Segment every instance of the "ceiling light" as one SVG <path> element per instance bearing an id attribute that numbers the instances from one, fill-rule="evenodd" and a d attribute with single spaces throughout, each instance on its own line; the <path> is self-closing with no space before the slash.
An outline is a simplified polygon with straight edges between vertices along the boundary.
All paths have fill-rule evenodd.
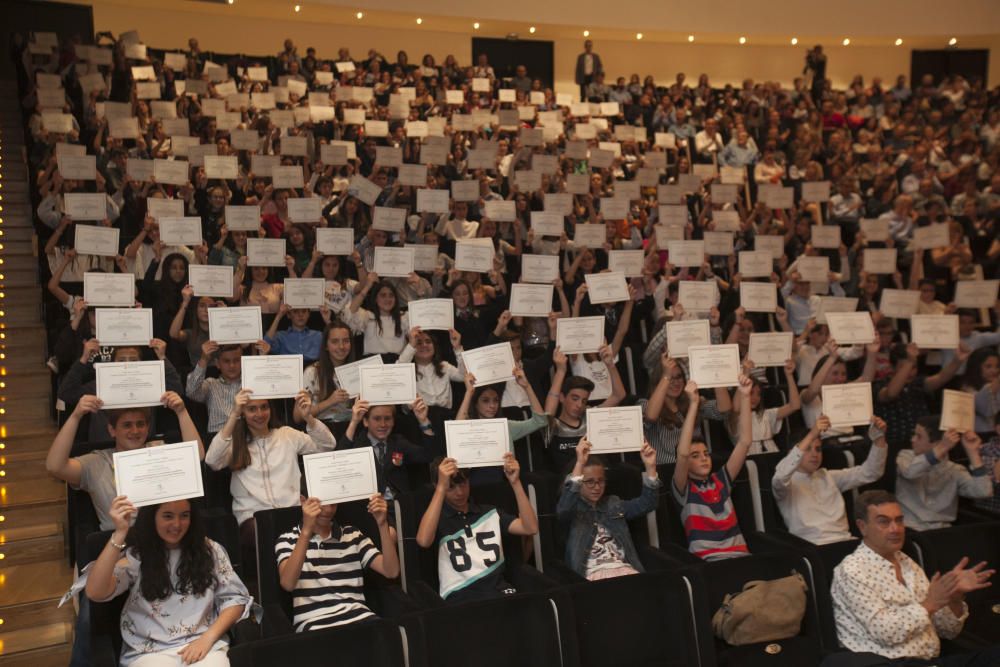
<path id="1" fill-rule="evenodd" d="M 739 39 L 739 43 L 742 45 L 746 43 L 747 39 L 745 36 L 741 36 Z"/>
<path id="2" fill-rule="evenodd" d="M 842 42 L 843 46 L 847 46 L 850 45 L 850 39 L 848 38 L 844 38 Z"/>
<path id="3" fill-rule="evenodd" d="M 477 31 L 480 27 L 480 23 L 476 22 L 473 24 L 473 28 Z"/>
<path id="4" fill-rule="evenodd" d="M 641 32 L 636 34 L 636 38 L 637 40 L 641 40 L 643 38 L 643 34 Z"/>
<path id="5" fill-rule="evenodd" d="M 294 7 L 294 11 L 296 12 L 300 12 L 301 8 L 301 6 L 299 5 L 295 5 Z"/>
<path id="6" fill-rule="evenodd" d="M 897 38 L 895 41 L 895 45 L 898 46 L 902 45 L 903 43 L 903 42 L 902 38 Z"/>
<path id="7" fill-rule="evenodd" d="M 417 17 L 416 22 L 419 25 L 423 24 L 422 23 L 422 18 Z"/>
<path id="8" fill-rule="evenodd" d="M 535 26 L 531 26 L 529 29 L 529 33 L 533 34 L 536 32 L 536 28 Z"/>
<path id="9" fill-rule="evenodd" d="M 949 40 L 948 44 L 951 46 L 955 46 L 957 43 L 957 38 L 953 37 Z"/>
<path id="10" fill-rule="evenodd" d="M 798 44 L 798 40 L 797 37 L 793 37 L 790 41 L 793 46 Z"/>
<path id="11" fill-rule="evenodd" d="M 360 20 L 361 19 L 362 19 L 364 15 L 363 12 L 358 11 L 356 15 L 356 18 Z"/>
<path id="12" fill-rule="evenodd" d="M 689 35 L 687 39 L 689 43 L 690 42 L 693 42 L 695 39 L 694 35 Z"/>
<path id="13" fill-rule="evenodd" d="M 590 35 L 590 31 L 588 30 L 584 30 L 583 32 L 583 36 L 585 37 L 589 37 Z"/>

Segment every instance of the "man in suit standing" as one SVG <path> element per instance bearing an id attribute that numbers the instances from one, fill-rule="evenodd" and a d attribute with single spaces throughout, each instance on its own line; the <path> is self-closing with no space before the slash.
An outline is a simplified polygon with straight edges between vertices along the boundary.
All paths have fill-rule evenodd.
<path id="1" fill-rule="evenodd" d="M 590 40 L 586 40 L 584 44 L 584 52 L 578 55 L 575 72 L 575 80 L 580 88 L 580 96 L 582 101 L 586 101 L 586 97 L 587 86 L 595 80 L 595 76 L 604 72 L 600 56 L 593 52 L 593 45 Z"/>

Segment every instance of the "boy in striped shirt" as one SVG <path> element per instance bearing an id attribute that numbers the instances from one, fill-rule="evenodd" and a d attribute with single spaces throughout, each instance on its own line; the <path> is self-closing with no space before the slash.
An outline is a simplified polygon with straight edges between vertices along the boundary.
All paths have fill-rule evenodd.
<path id="1" fill-rule="evenodd" d="M 383 552 L 379 552 L 370 539 L 353 526 L 337 524 L 334 518 L 337 508 L 335 504 L 321 505 L 317 497 L 302 498 L 302 524 L 291 531 L 282 535 L 275 544 L 281 587 L 293 595 L 293 622 L 296 632 L 315 630 L 376 618 L 365 602 L 363 571 L 369 568 L 389 579 L 397 577 L 400 571 L 398 557 L 387 519 L 387 503 L 380 493 L 369 498 L 368 509 L 378 525 Z"/>
<path id="2" fill-rule="evenodd" d="M 689 544 L 689 551 L 700 558 L 709 561 L 748 555 L 748 550 L 739 526 L 731 497 L 732 480 L 738 476 L 744 464 L 752 438 L 750 399 L 752 381 L 741 373 L 736 400 L 744 402 L 739 411 L 738 440 L 725 465 L 716 472 L 712 473 L 712 462 L 706 443 L 692 441 L 695 424 L 698 417 L 700 398 L 696 382 L 688 381 L 685 390 L 690 400 L 688 411 L 683 425 L 677 450 L 677 460 L 673 478 L 672 491 L 675 499 L 681 507 L 681 517 Z"/>

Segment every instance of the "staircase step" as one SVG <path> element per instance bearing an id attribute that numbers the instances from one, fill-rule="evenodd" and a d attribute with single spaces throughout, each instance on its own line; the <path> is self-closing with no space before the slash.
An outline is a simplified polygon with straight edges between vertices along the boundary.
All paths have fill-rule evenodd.
<path id="1" fill-rule="evenodd" d="M 65 503 L 66 488 L 65 483 L 52 478 L 48 480 L 36 480 L 5 482 L 0 485 L 0 508 L 6 511 L 10 507 L 15 507 L 46 504 L 54 501 Z"/>
<path id="2" fill-rule="evenodd" d="M 9 527 L 16 528 L 35 525 L 40 522 L 66 522 L 67 512 L 64 502 L 60 501 L 44 505 L 38 505 L 23 507 L 16 507 L 4 509 L 0 515 L 4 519 L 0 523 L 5 529 Z"/>
<path id="3" fill-rule="evenodd" d="M 0 655 L 6 659 L 9 656 L 28 651 L 55 646 L 65 645 L 72 642 L 73 624 L 69 622 L 59 622 L 10 632 L 0 632 Z"/>
<path id="4" fill-rule="evenodd" d="M 45 468 L 45 457 L 42 451 L 12 453 L 8 455 L 6 451 L 0 455 L 0 472 L 6 473 L 2 476 L 5 481 L 36 479 L 48 480 L 51 476 Z M 0 525 L 0 532 L 5 527 Z"/>
<path id="5" fill-rule="evenodd" d="M 4 246 L 0 250 L 2 250 L 4 258 L 15 256 L 21 256 L 34 257 L 35 253 L 34 243 L 30 240 L 23 240 L 9 239 L 5 239 L 0 245 Z"/>
<path id="6" fill-rule="evenodd" d="M 27 417 L 39 419 L 48 419 L 51 412 L 51 406 L 46 402 L 30 397 L 19 397 L 7 397 L 4 399 L 0 398 L 0 405 L 5 410 L 5 414 L 15 414 L 23 418 Z"/>
<path id="7" fill-rule="evenodd" d="M 1 613 L 10 606 L 45 601 L 50 601 L 54 606 L 71 585 L 73 578 L 73 570 L 64 557 L 27 564 L 10 565 L 0 568 L 0 599 L 5 603 L 0 609 Z"/>
<path id="8" fill-rule="evenodd" d="M 38 259 L 33 253 L 33 247 L 31 253 L 23 253 L 13 252 L 9 253 L 5 250 L 0 252 L 3 252 L 2 263 L 0 263 L 0 269 L 6 274 L 17 272 L 23 272 L 31 275 L 37 282 L 39 267 Z M 14 243 L 26 243 L 31 248 L 31 242 L 18 241 Z"/>
<path id="9" fill-rule="evenodd" d="M 3 562 L 13 565 L 32 563 L 44 560 L 49 560 L 62 557 L 65 552 L 64 536 L 60 530 L 57 534 L 6 542 L 0 545 L 0 555 L 4 555 Z"/>
<path id="10" fill-rule="evenodd" d="M 64 667 L 70 662 L 72 651 L 71 643 L 59 645 L 15 654 L 4 657 L 4 667 Z"/>
<path id="11" fill-rule="evenodd" d="M 5 633 L 26 628 L 30 628 L 52 623 L 65 622 L 74 622 L 75 616 L 72 604 L 68 604 L 58 607 L 50 600 L 45 600 L 30 603 L 0 607 L 0 616 L 4 621 L 1 627 Z"/>

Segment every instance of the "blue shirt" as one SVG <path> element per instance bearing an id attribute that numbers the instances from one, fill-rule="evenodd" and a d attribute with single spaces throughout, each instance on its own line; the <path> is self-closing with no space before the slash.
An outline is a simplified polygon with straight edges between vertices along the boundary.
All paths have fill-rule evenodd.
<path id="1" fill-rule="evenodd" d="M 296 330 L 291 327 L 287 330 L 278 332 L 274 338 L 265 336 L 265 341 L 271 345 L 270 354 L 302 354 L 305 362 L 316 361 L 319 357 L 322 344 L 322 333 L 313 329 Z"/>

